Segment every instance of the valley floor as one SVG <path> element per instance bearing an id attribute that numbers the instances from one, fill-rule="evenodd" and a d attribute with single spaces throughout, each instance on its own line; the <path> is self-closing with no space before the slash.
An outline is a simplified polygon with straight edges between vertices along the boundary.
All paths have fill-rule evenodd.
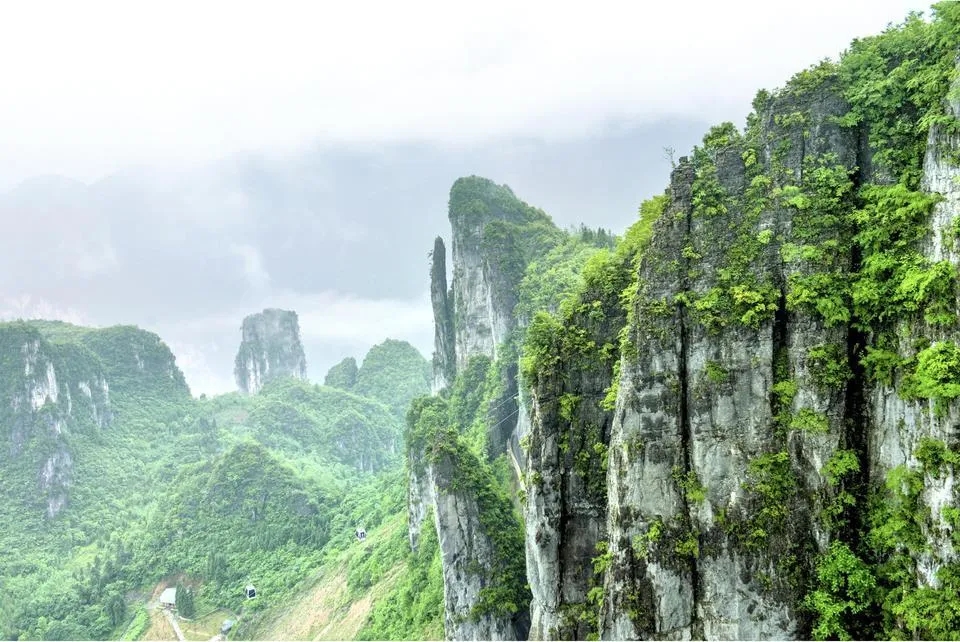
<path id="1" fill-rule="evenodd" d="M 404 515 L 398 513 L 379 527 L 371 529 L 364 543 L 355 542 L 316 571 L 314 580 L 285 604 L 257 615 L 250 637 L 254 639 L 279 640 L 336 640 L 357 639 L 378 601 L 387 597 L 401 578 L 406 562 L 400 560 L 384 571 L 380 579 L 363 592 L 352 591 L 348 582 L 352 561 L 366 556 L 381 542 L 387 542 L 406 529 Z M 145 605 L 149 616 L 149 625 L 137 639 L 177 642 L 210 642 L 229 639 L 230 635 L 221 636 L 220 628 L 224 620 L 231 619 L 239 623 L 244 613 L 236 614 L 224 609 L 218 609 L 191 620 L 183 619 L 159 607 L 158 596 L 168 583 L 164 582 L 155 587 L 152 597 Z M 442 623 L 438 623 L 434 630 L 422 632 L 425 639 L 441 639 L 443 635 Z"/>

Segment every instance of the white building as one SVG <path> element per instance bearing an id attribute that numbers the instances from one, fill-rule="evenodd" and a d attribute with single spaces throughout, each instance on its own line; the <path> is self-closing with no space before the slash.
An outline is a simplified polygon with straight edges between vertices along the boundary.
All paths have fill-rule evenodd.
<path id="1" fill-rule="evenodd" d="M 176 587 L 167 587 L 162 593 L 160 597 L 160 606 L 166 608 L 174 608 L 176 603 Z"/>

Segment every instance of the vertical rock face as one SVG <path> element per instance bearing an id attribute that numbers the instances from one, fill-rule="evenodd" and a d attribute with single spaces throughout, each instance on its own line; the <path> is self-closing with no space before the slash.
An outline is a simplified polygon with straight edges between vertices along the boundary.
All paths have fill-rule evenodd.
<path id="1" fill-rule="evenodd" d="M 526 606 L 530 594 L 523 588 L 522 536 L 513 516 L 511 502 L 498 494 L 486 466 L 464 445 L 456 430 L 450 428 L 447 404 L 440 396 L 417 400 L 411 409 L 407 436 L 409 483 L 408 509 L 410 542 L 414 550 L 418 546 L 423 520 L 432 511 L 438 536 L 443 576 L 446 638 L 452 640 L 525 640 L 530 626 Z"/>
<path id="2" fill-rule="evenodd" d="M 512 461 L 517 469 L 518 479 L 528 467 L 525 451 L 522 444 L 529 444 L 531 432 L 533 428 L 532 418 L 532 403 L 529 393 L 522 388 L 518 390 L 517 402 L 518 406 L 517 419 L 509 444 L 509 450 Z"/>
<path id="3" fill-rule="evenodd" d="M 805 236 L 803 213 L 773 197 L 777 188 L 794 185 L 810 190 L 819 168 L 828 167 L 846 180 L 857 172 L 859 133 L 834 124 L 848 109 L 828 84 L 802 95 L 787 93 L 768 105 L 763 124 L 745 141 L 718 130 L 710 133 L 692 160 L 683 159 L 671 178 L 670 205 L 656 225 L 654 239 L 642 262 L 633 340 L 637 357 L 624 360 L 611 441 L 608 488 L 611 567 L 606 577 L 602 627 L 604 639 L 648 638 L 781 639 L 802 635 L 801 616 L 797 609 L 811 572 L 810 559 L 828 543 L 827 529 L 821 522 L 821 510 L 834 492 L 821 471 L 838 447 L 848 442 L 856 391 L 819 385 L 816 356 L 837 351 L 845 361 L 849 331 L 845 324 L 829 326 L 801 306 L 786 306 L 787 283 L 806 278 L 813 268 L 802 261 L 780 260 L 785 244 L 822 243 L 830 238 Z M 848 257 L 837 256 L 835 268 L 849 270 Z"/>
<path id="4" fill-rule="evenodd" d="M 447 288 L 446 267 L 446 251 L 442 238 L 436 237 L 432 254 L 431 277 L 431 296 L 435 325 L 435 349 L 433 357 L 433 377 L 432 392 L 435 394 L 452 384 L 456 371 L 455 337 L 454 332 L 454 318 L 451 293 Z"/>
<path id="5" fill-rule="evenodd" d="M 652 245 L 647 251 L 642 268 L 645 286 L 641 295 L 652 302 L 665 301 L 659 316 L 644 319 L 646 324 L 635 339 L 638 358 L 622 367 L 611 439 L 608 489 L 609 505 L 608 526 L 612 564 L 605 580 L 605 607 L 602 623 L 604 639 L 662 638 L 690 638 L 694 606 L 691 566 L 668 549 L 661 558 L 650 559 L 645 550 L 634 552 L 634 542 L 645 547 L 647 533 L 654 531 L 655 537 L 665 529 L 658 524 L 673 520 L 673 531 L 683 530 L 684 500 L 672 477 L 674 468 L 682 468 L 685 452 L 681 375 L 685 360 L 681 338 L 683 320 L 679 308 L 668 304 L 682 288 L 681 265 L 671 265 L 684 246 L 687 216 L 683 209 L 690 200 L 689 192 L 694 173 L 691 164 L 683 163 L 675 170 L 671 186 L 671 205 L 657 223 Z"/>
<path id="6" fill-rule="evenodd" d="M 408 489 L 408 535 L 412 551 L 418 551 L 423 522 L 431 508 L 436 504 L 433 494 L 433 482 L 426 468 L 423 464 L 422 457 L 419 453 L 412 453 L 408 461 L 409 468 Z"/>
<path id="7" fill-rule="evenodd" d="M 436 238 L 432 254 L 431 291 L 435 324 L 435 343 L 432 390 L 434 394 L 451 385 L 457 374 L 463 372 L 472 357 L 483 356 L 496 360 L 518 325 L 513 313 L 517 302 L 517 290 L 532 244 L 527 226 L 538 226 L 536 233 L 555 228 L 546 215 L 519 200 L 507 186 L 498 185 L 487 179 L 472 176 L 458 179 L 451 188 L 449 210 L 452 233 L 452 283 L 447 288 L 445 247 L 441 238 Z M 495 457 L 518 445 L 515 428 L 519 411 L 515 364 L 506 364 L 502 372 L 500 394 L 490 405 L 488 424 L 493 429 L 488 438 L 491 456 Z"/>
<path id="8" fill-rule="evenodd" d="M 306 380 L 306 360 L 301 342 L 298 318 L 295 312 L 276 309 L 266 309 L 262 312 L 246 317 L 242 325 L 242 340 L 235 362 L 235 376 L 240 391 L 250 394 L 255 394 L 261 390 L 265 382 L 275 377 L 294 377 L 302 380 Z"/>
<path id="9" fill-rule="evenodd" d="M 905 533 L 916 527 L 920 545 L 893 544 L 920 587 L 940 587 L 939 570 L 958 559 L 952 540 L 954 510 L 958 504 L 951 444 L 956 444 L 960 410 L 953 388 L 958 360 L 956 253 L 960 138 L 947 126 L 933 125 L 928 140 L 921 189 L 944 197 L 925 219 L 925 196 L 890 182 L 890 168 L 875 166 L 866 125 L 844 125 L 849 110 L 832 76 L 792 86 L 762 103 L 743 137 L 731 128 L 713 128 L 691 159 L 683 158 L 671 177 L 670 202 L 643 257 L 630 337 L 633 349 L 625 353 L 611 437 L 608 482 L 609 569 L 605 577 L 601 628 L 604 639 L 784 639 L 809 636 L 811 620 L 801 605 L 817 580 L 817 560 L 841 547 L 848 552 L 879 519 L 869 493 L 893 493 L 889 506 L 909 505 Z M 870 302 L 889 281 L 911 296 L 903 308 L 895 301 Z M 892 270 L 898 261 L 914 270 L 911 286 Z M 886 231 L 889 218 L 912 215 Z M 895 468 L 902 467 L 898 483 L 888 483 Z M 953 117 L 960 116 L 960 105 L 950 104 Z"/>
<path id="10" fill-rule="evenodd" d="M 511 235 L 502 233 L 504 229 L 490 223 L 522 223 L 526 221 L 528 206 L 520 202 L 506 186 L 499 186 L 488 180 L 477 177 L 459 178 L 451 188 L 449 214 L 452 230 L 453 286 L 453 302 L 455 325 L 455 353 L 457 372 L 462 371 L 471 356 L 484 355 L 495 359 L 499 348 L 515 325 L 512 312 L 515 302 L 514 283 L 505 271 L 515 266 L 496 261 L 497 255 L 509 249 L 504 244 L 513 244 Z"/>
<path id="11" fill-rule="evenodd" d="M 416 403 L 408 416 L 408 523 L 411 548 L 418 548 L 423 520 L 432 512 L 436 525 L 444 579 L 445 627 L 447 639 L 525 639 L 529 628 L 528 610 L 529 594 L 518 597 L 514 590 L 523 591 L 521 533 L 508 499 L 497 497 L 490 484 L 491 470 L 464 446 L 458 431 L 466 431 L 475 418 L 479 398 L 468 404 L 470 417 L 451 418 L 445 399 L 438 396 Z M 487 368 L 508 339 L 514 323 L 515 290 L 522 274 L 522 252 L 511 240 L 519 231 L 503 225 L 528 223 L 531 208 L 516 199 L 509 189 L 477 177 L 457 179 L 450 191 L 449 216 L 452 229 L 453 281 L 448 289 L 446 275 L 446 249 L 441 237 L 435 239 L 431 268 L 431 295 L 435 324 L 432 392 L 435 396 L 452 387 L 458 375 L 473 367 L 469 386 L 483 386 Z M 500 396 L 487 407 L 487 455 L 492 458 L 506 451 L 517 422 L 516 363 L 507 363 L 500 369 Z M 461 396 L 476 397 L 479 390 L 461 390 Z M 491 527 L 490 512 L 499 516 Z M 504 593 L 503 584 L 514 586 Z"/>
<path id="12" fill-rule="evenodd" d="M 956 467 L 949 465 L 918 461 L 917 454 L 930 440 L 955 447 L 960 437 L 960 405 L 955 400 L 948 404 L 932 399 L 907 400 L 904 393 L 912 383 L 902 375 L 874 388 L 867 401 L 875 424 L 869 439 L 869 455 L 872 477 L 880 479 L 899 465 L 922 471 L 922 488 L 916 500 L 926 514 L 921 524 L 922 534 L 928 545 L 916 559 L 919 586 L 940 587 L 937 573 L 943 565 L 958 559 L 954 530 L 956 525 L 950 523 L 944 510 L 960 508 L 960 488 L 956 483 Z M 943 126 L 935 124 L 930 129 L 923 167 L 922 189 L 942 195 L 943 200 L 934 206 L 928 231 L 919 244 L 922 257 L 934 265 L 949 266 L 950 271 L 960 269 L 960 258 L 955 241 L 960 217 L 960 164 L 956 155 L 960 147 L 960 136 L 948 132 Z M 908 362 L 917 360 L 922 353 L 935 354 L 938 348 L 949 348 L 960 344 L 960 333 L 953 324 L 945 325 L 930 316 L 912 322 L 905 332 L 898 333 L 895 349 L 898 357 Z M 955 81 L 947 102 L 948 114 L 960 119 L 959 81 Z M 958 300 L 955 295 L 942 312 L 955 319 L 958 314 Z M 917 337 L 926 337 L 925 343 L 918 342 Z"/>
<path id="13" fill-rule="evenodd" d="M 451 383 L 456 374 L 464 372 L 473 357 L 484 356 L 496 361 L 504 347 L 508 347 L 518 326 L 514 311 L 518 298 L 518 288 L 528 261 L 557 240 L 560 233 L 546 214 L 520 201 L 506 185 L 498 185 L 487 179 L 473 176 L 458 179 L 450 189 L 449 216 L 452 232 L 452 281 L 450 289 L 446 290 L 443 244 L 438 238 L 433 252 L 432 285 L 437 348 L 434 358 L 434 393 Z M 519 412 L 515 365 L 503 362 L 499 397 L 491 402 L 488 423 L 492 433 L 488 435 L 489 453 L 493 458 L 517 445 L 516 426 Z M 512 354 L 505 359 L 513 361 L 518 357 Z"/>
<path id="14" fill-rule="evenodd" d="M 507 445 L 523 484 L 527 578 L 532 595 L 530 637 L 536 639 L 747 639 L 841 638 L 885 631 L 916 638 L 956 631 L 956 590 L 960 569 L 960 484 L 960 276 L 960 80 L 954 81 L 946 115 L 931 104 L 938 93 L 945 94 L 960 32 L 960 10 L 944 2 L 928 24 L 915 17 L 874 40 L 857 41 L 841 61 L 806 69 L 775 94 L 759 93 L 744 133 L 728 123 L 712 129 L 693 153 L 674 168 L 667 196 L 654 198 L 659 216 L 630 290 L 616 281 L 595 299 L 567 300 L 556 314 L 531 316 L 520 362 L 529 391 L 500 380 L 506 395 L 487 407 L 488 436 Z M 475 178 L 459 180 L 452 191 L 454 351 L 440 350 L 446 282 L 433 278 L 438 354 L 456 354 L 454 402 L 463 397 L 463 381 L 478 382 L 471 356 L 497 357 L 504 338 L 518 329 L 510 314 L 517 302 L 516 274 L 524 236 L 508 233 L 518 216 L 495 186 Z M 457 476 L 450 449 L 434 446 L 429 464 L 411 478 L 411 539 L 430 502 L 438 508 L 437 527 L 451 547 L 443 555 L 454 636 L 475 634 L 455 627 L 473 585 L 462 569 L 465 552 L 486 555 L 459 525 L 484 518 L 469 496 L 442 487 Z M 506 435 L 488 429 L 505 420 L 499 404 L 515 412 L 511 399 L 519 399 L 520 418 Z M 612 291 L 629 303 L 629 324 L 604 306 Z M 621 337 L 614 410 L 609 411 L 612 355 Z M 585 282 L 613 265 L 591 259 L 581 274 Z M 922 128 L 930 127 L 921 171 Z"/>
<path id="15" fill-rule="evenodd" d="M 32 470 L 36 473 L 32 482 L 26 477 L 14 477 L 6 482 L 15 487 L 20 485 L 25 501 L 40 500 L 48 518 L 55 518 L 67 505 L 74 472 L 74 455 L 70 439 L 108 427 L 111 416 L 108 385 L 99 361 L 93 353 L 79 346 L 50 343 L 34 328 L 26 324 L 0 324 L 0 361 L 9 365 L 0 384 L 0 434 L 8 444 L 0 454 L 0 465 L 9 473 Z"/>
<path id="16" fill-rule="evenodd" d="M 462 224 L 453 226 L 453 287 L 455 317 L 457 330 L 455 350 L 457 370 L 462 370 L 471 356 L 480 355 L 495 357 L 499 341 L 504 338 L 510 317 L 494 307 L 490 280 L 484 272 L 484 263 L 480 248 L 481 232 L 487 219 L 481 215 L 474 218 L 462 217 Z"/>
<path id="17" fill-rule="evenodd" d="M 527 571 L 532 594 L 530 639 L 586 639 L 597 630 L 583 617 L 595 612 L 595 606 L 587 603 L 588 592 L 595 584 L 591 560 L 596 554 L 597 543 L 606 539 L 606 480 L 603 471 L 603 451 L 595 452 L 595 445 L 608 443 L 613 414 L 597 405 L 611 381 L 608 373 L 581 373 L 569 378 L 563 373 L 539 382 L 532 395 L 532 413 L 531 432 L 527 438 L 525 528 Z"/>
<path id="18" fill-rule="evenodd" d="M 631 281 L 633 259 L 629 252 L 620 254 L 597 254 L 603 267 L 590 270 L 574 298 L 569 299 L 548 333 L 539 321 L 534 321 L 522 378 L 529 387 L 530 423 L 523 436 L 526 502 L 524 508 L 528 581 L 531 589 L 531 639 L 592 639 L 599 631 L 597 619 L 602 576 L 592 563 L 607 539 L 607 479 L 606 470 L 613 415 L 609 397 L 617 355 L 618 331 L 626 321 L 620 295 Z M 591 346 L 606 347 L 594 352 Z"/>
<path id="19" fill-rule="evenodd" d="M 435 497 L 435 510 L 436 528 L 439 535 L 445 592 L 445 629 L 448 638 L 454 640 L 519 640 L 527 638 L 522 621 L 500 615 L 493 611 L 476 614 L 483 601 L 482 591 L 488 588 L 495 579 L 489 571 L 496 566 L 495 545 L 492 538 L 480 528 L 481 516 L 477 499 L 472 492 L 455 491 L 458 477 L 462 477 L 458 462 L 446 455 L 428 468 L 432 487 L 438 491 Z"/>

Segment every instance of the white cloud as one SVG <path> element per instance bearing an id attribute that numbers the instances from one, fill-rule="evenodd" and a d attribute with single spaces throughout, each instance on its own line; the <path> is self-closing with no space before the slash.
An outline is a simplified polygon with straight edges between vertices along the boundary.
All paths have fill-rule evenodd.
<path id="1" fill-rule="evenodd" d="M 230 246 L 230 251 L 241 259 L 242 263 L 242 269 L 250 286 L 256 290 L 266 288 L 270 282 L 270 277 L 263 264 L 263 260 L 259 251 L 256 247 L 245 244 L 234 244 Z"/>
<path id="2" fill-rule="evenodd" d="M 325 293 L 314 297 L 287 296 L 279 295 L 269 304 L 273 307 L 288 306 L 298 312 L 303 338 L 321 341 L 334 340 L 369 343 L 378 343 L 388 337 L 409 340 L 424 351 L 424 342 L 417 340 L 427 328 L 432 338 L 433 321 L 432 310 L 428 297 L 416 301 L 375 300 Z"/>
<path id="3" fill-rule="evenodd" d="M 5 297 L 0 302 L 0 321 L 10 321 L 20 319 L 28 320 L 33 319 L 57 320 L 78 325 L 91 326 L 92 322 L 86 315 L 73 308 L 64 308 L 56 305 L 44 299 L 27 294 L 17 296 Z"/>
<path id="4" fill-rule="evenodd" d="M 432 309 L 428 294 L 414 300 L 382 299 L 367 299 L 347 294 L 328 291 L 310 295 L 288 292 L 281 292 L 264 296 L 256 306 L 230 310 L 215 316 L 190 319 L 168 326 L 172 331 L 194 333 L 212 331 L 225 339 L 235 337 L 239 344 L 242 318 L 266 308 L 278 308 L 297 311 L 302 338 L 318 341 L 339 341 L 377 343 L 388 337 L 409 340 L 423 350 L 432 349 L 433 324 Z M 430 332 L 428 341 L 420 338 L 426 331 Z"/>
<path id="5" fill-rule="evenodd" d="M 197 397 L 201 394 L 213 395 L 220 394 L 236 390 L 236 384 L 223 368 L 217 368 L 208 360 L 208 355 L 216 350 L 216 345 L 199 345 L 183 340 L 170 340 L 164 339 L 175 356 L 177 365 L 184 374 L 192 394 Z"/>
<path id="6" fill-rule="evenodd" d="M 69 171 L 87 180 L 121 163 L 162 159 L 176 163 L 220 156 L 238 149 L 301 144 L 315 137 L 357 141 L 416 139 L 455 143 L 519 134 L 556 137 L 584 135 L 611 119 L 626 118 L 648 121 L 667 115 L 713 120 L 743 117 L 756 88 L 780 85 L 794 72 L 843 49 L 853 37 L 874 33 L 927 4 L 913 0 L 864 0 L 754 3 L 596 2 L 589 4 L 495 0 L 481 6 L 439 1 L 259 4 L 174 1 L 154 5 L 90 0 L 82 3 L 28 2 L 5 4 L 0 22 L 0 59 L 4 60 L 0 106 L 0 172 Z"/>
<path id="7" fill-rule="evenodd" d="M 93 249 L 80 247 L 77 249 L 78 255 L 76 262 L 76 268 L 80 274 L 88 277 L 110 270 L 118 265 L 118 261 L 116 253 L 112 245 L 108 243 L 103 243 L 100 247 Z"/>

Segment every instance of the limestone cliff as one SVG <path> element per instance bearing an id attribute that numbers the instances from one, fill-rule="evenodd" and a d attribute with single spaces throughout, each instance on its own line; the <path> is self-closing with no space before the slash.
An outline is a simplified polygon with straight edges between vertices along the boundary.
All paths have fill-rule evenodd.
<path id="1" fill-rule="evenodd" d="M 452 384 L 456 373 L 456 361 L 454 323 L 454 315 L 452 305 L 452 290 L 447 290 L 446 249 L 441 237 L 436 237 L 431 257 L 431 298 L 435 323 L 435 350 L 433 356 L 433 374 L 432 393 L 436 393 Z"/>
<path id="2" fill-rule="evenodd" d="M 491 456 L 506 452 L 512 439 L 516 444 L 515 429 L 519 412 L 516 376 L 516 344 L 518 324 L 514 309 L 518 301 L 518 288 L 528 264 L 560 241 L 563 235 L 545 213 L 523 202 L 506 185 L 498 185 L 487 179 L 473 176 L 458 179 L 450 189 L 449 216 L 452 234 L 452 283 L 447 291 L 444 246 L 441 239 L 437 238 L 432 255 L 431 287 L 436 331 L 436 350 L 434 358 L 434 393 L 452 384 L 455 376 L 465 371 L 473 357 L 482 356 L 501 363 L 498 371 L 501 381 L 497 394 L 488 405 L 491 412 L 487 423 L 493 431 L 488 440 Z"/>
<path id="3" fill-rule="evenodd" d="M 855 41 L 840 60 L 811 66 L 774 93 L 760 91 L 744 131 L 728 123 L 711 129 L 697 148 L 674 167 L 666 193 L 649 200 L 613 253 L 596 252 L 582 268 L 582 283 L 559 304 L 548 295 L 569 272 L 571 240 L 564 251 L 530 252 L 503 203 L 509 194 L 476 177 L 459 181 L 452 191 L 454 348 L 440 350 L 446 281 L 433 278 L 438 353 L 456 360 L 455 376 L 443 373 L 434 388 L 451 404 L 446 426 L 469 442 L 483 428 L 489 457 L 511 455 L 521 484 L 532 639 L 764 639 L 953 638 L 960 629 L 960 490 L 955 479 L 960 457 L 960 113 L 957 53 L 960 49 L 960 4 L 940 3 L 931 22 L 913 16 L 879 36 Z M 457 569 L 462 556 L 485 548 L 468 540 L 481 531 L 470 496 L 444 488 L 426 463 L 411 475 L 411 539 L 430 505 L 438 507 L 437 528 L 450 536 L 443 558 L 447 590 L 463 599 L 473 588 Z M 410 454 L 441 462 L 445 447 Z M 448 635 L 474 635 L 451 624 Z M 482 376 L 479 356 L 493 364 Z"/>
<path id="4" fill-rule="evenodd" d="M 495 358 L 498 349 L 513 326 L 512 308 L 509 304 L 512 297 L 509 293 L 497 292 L 492 271 L 495 267 L 484 252 L 484 241 L 492 235 L 487 225 L 494 222 L 521 222 L 523 210 L 512 206 L 515 198 L 508 188 L 496 185 L 488 180 L 472 177 L 458 180 L 451 189 L 449 215 L 452 231 L 453 289 L 453 306 L 456 331 L 454 352 L 458 371 L 462 370 L 471 356 L 484 355 Z"/>
<path id="5" fill-rule="evenodd" d="M 956 449 L 960 435 L 960 404 L 943 388 L 957 381 L 960 371 L 951 365 L 944 371 L 925 373 L 928 363 L 931 369 L 944 367 L 934 364 L 930 357 L 944 355 L 952 357 L 948 364 L 955 364 L 960 335 L 955 323 L 960 302 L 955 286 L 949 284 L 945 290 L 937 293 L 941 298 L 910 320 L 909 330 L 898 335 L 889 346 L 906 367 L 889 379 L 879 381 L 864 401 L 874 422 L 862 446 L 864 458 L 869 461 L 871 478 L 882 479 L 900 466 L 912 470 L 920 483 L 916 500 L 928 511 L 918 523 L 927 547 L 915 558 L 919 586 L 941 587 L 942 583 L 938 575 L 947 563 L 957 562 L 960 544 L 956 537 L 957 520 L 950 518 L 951 511 L 960 508 L 960 489 L 956 488 L 957 458 L 938 452 L 946 445 Z M 924 262 L 945 275 L 953 275 L 960 266 L 960 257 L 955 244 L 960 222 L 960 134 L 942 125 L 936 124 L 930 128 L 924 157 L 922 190 L 940 195 L 943 199 L 934 205 L 929 219 L 917 244 L 918 253 Z M 960 120 L 960 83 L 955 79 L 947 103 L 947 114 Z M 932 373 L 934 390 L 924 394 L 915 392 L 916 376 Z M 916 364 L 916 372 L 911 374 L 909 364 Z"/>
<path id="6" fill-rule="evenodd" d="M 606 471 L 613 414 L 611 388 L 617 356 L 617 333 L 626 320 L 619 295 L 631 282 L 632 257 L 628 251 L 614 254 L 599 252 L 581 286 L 557 319 L 535 317 L 524 347 L 527 359 L 521 379 L 529 386 L 529 428 L 521 438 L 526 455 L 524 465 L 526 552 L 528 580 L 532 594 L 530 639 L 588 639 L 598 631 L 597 600 L 603 579 L 592 562 L 607 538 L 607 500 Z M 593 347 L 604 346 L 598 353 Z"/>
<path id="7" fill-rule="evenodd" d="M 0 360 L 5 376 L 0 379 L 0 439 L 7 444 L 0 451 L 0 483 L 27 506 L 36 505 L 50 519 L 57 517 L 70 503 L 72 487 L 96 482 L 88 476 L 98 469 L 94 460 L 97 444 L 102 446 L 114 425 L 116 399 L 123 394 L 128 399 L 162 396 L 167 399 L 189 398 L 189 390 L 171 352 L 157 335 L 129 326 L 117 326 L 99 329 L 79 327 L 56 321 L 0 323 Z"/>
<path id="8" fill-rule="evenodd" d="M 524 568 L 522 560 L 522 532 L 514 517 L 511 503 L 498 488 L 489 467 L 467 448 L 456 429 L 450 427 L 447 402 L 438 396 L 415 401 L 410 413 L 407 440 L 410 481 L 409 521 L 411 545 L 416 549 L 423 520 L 429 511 L 434 516 L 443 571 L 446 637 L 452 640 L 525 640 L 530 626 L 526 608 L 530 593 L 524 589 Z"/>
<path id="9" fill-rule="evenodd" d="M 899 185 L 884 185 L 890 167 L 875 166 L 867 123 L 852 127 L 842 118 L 851 111 L 834 76 L 825 73 L 816 83 L 795 83 L 759 104 L 755 119 L 743 137 L 730 128 L 713 129 L 691 159 L 682 159 L 671 179 L 670 201 L 641 264 L 630 351 L 624 358 L 610 445 L 608 492 L 609 569 L 605 579 L 601 627 L 604 639 L 652 638 L 779 639 L 810 637 L 812 599 L 831 600 L 831 588 L 817 588 L 823 562 L 865 547 L 860 540 L 883 519 L 868 503 L 868 491 L 881 492 L 892 468 L 902 463 L 918 468 L 916 453 L 926 436 L 941 444 L 952 443 L 955 406 L 940 406 L 913 387 L 923 375 L 923 353 L 953 344 L 956 307 L 955 285 L 935 286 L 941 299 L 924 313 L 903 307 L 896 332 L 871 306 L 874 260 L 899 260 L 870 241 L 885 223 L 867 218 L 884 208 L 913 207 L 912 216 L 923 215 L 932 199 Z M 951 204 L 956 167 L 949 159 L 957 139 L 932 129 L 922 187 L 946 193 L 947 199 L 913 225 L 930 230 L 918 243 L 896 239 L 894 247 L 920 249 L 909 260 L 914 279 L 931 283 L 958 267 L 937 241 L 959 213 Z M 928 505 L 932 518 L 919 520 L 926 546 L 900 551 L 922 585 L 937 586 L 936 572 L 955 557 L 943 506 L 956 507 L 952 467 L 938 454 L 937 463 L 916 478 L 915 500 Z M 875 377 L 866 370 L 891 353 L 895 371 Z M 913 234 L 903 221 L 894 234 Z"/>
<path id="10" fill-rule="evenodd" d="M 593 448 L 608 441 L 612 414 L 598 406 L 610 381 L 608 376 L 594 374 L 572 381 L 561 378 L 541 381 L 533 393 L 531 433 L 524 440 L 527 447 L 525 484 L 526 496 L 525 512 L 527 573 L 532 594 L 530 639 L 585 639 L 597 628 L 590 615 L 595 609 L 588 602 L 588 591 L 596 585 L 592 563 L 598 542 L 606 539 L 606 521 L 605 450 Z"/>
<path id="11" fill-rule="evenodd" d="M 469 473 L 480 486 L 491 489 L 499 484 L 486 464 L 509 452 L 518 479 L 522 460 L 516 428 L 521 420 L 517 379 L 517 324 L 514 313 L 520 280 L 531 258 L 545 252 L 562 235 L 544 213 L 518 200 L 509 188 L 475 176 L 457 180 L 451 189 L 449 214 L 452 232 L 452 283 L 447 287 L 445 245 L 438 237 L 432 253 L 431 292 L 435 322 L 435 348 L 433 364 L 433 393 L 452 399 L 443 412 L 454 432 L 437 439 L 456 444 L 457 457 L 439 459 L 422 451 L 436 441 L 420 439 L 408 452 L 410 545 L 417 548 L 421 522 L 431 511 L 436 521 L 444 572 L 447 636 L 453 639 L 521 639 L 527 636 L 529 596 L 519 600 L 510 592 L 523 591 L 517 569 L 522 569 L 522 529 L 507 499 L 477 498 L 454 481 Z M 504 564 L 514 573 L 507 602 L 494 606 L 491 595 L 502 578 Z M 492 531 L 484 519 L 490 510 L 499 512 L 500 527 L 513 535 Z M 480 452 L 471 452 L 467 444 L 480 442 Z M 513 560 L 505 561 L 505 547 L 512 550 Z"/>
<path id="12" fill-rule="evenodd" d="M 244 319 L 241 330 L 242 339 L 235 361 L 235 377 L 240 391 L 250 394 L 257 394 L 267 380 L 279 377 L 294 377 L 302 380 L 306 380 L 306 360 L 301 342 L 298 318 L 295 312 L 276 309 L 266 309 L 262 312 L 248 316 Z"/>
<path id="13" fill-rule="evenodd" d="M 109 388 L 98 359 L 93 353 L 78 347 L 53 344 L 46 340 L 37 329 L 25 324 L 0 324 L 0 360 L 11 367 L 5 369 L 10 374 L 0 388 L 4 411 L 0 411 L 0 426 L 6 429 L 7 452 L 0 459 L 11 478 L 7 480 L 12 485 L 23 485 L 19 489 L 28 503 L 40 499 L 48 518 L 54 518 L 66 506 L 73 478 L 75 453 L 70 441 L 81 436 L 84 431 L 96 431 L 108 426 L 110 419 Z M 15 473 L 33 470 L 33 480 Z"/>

